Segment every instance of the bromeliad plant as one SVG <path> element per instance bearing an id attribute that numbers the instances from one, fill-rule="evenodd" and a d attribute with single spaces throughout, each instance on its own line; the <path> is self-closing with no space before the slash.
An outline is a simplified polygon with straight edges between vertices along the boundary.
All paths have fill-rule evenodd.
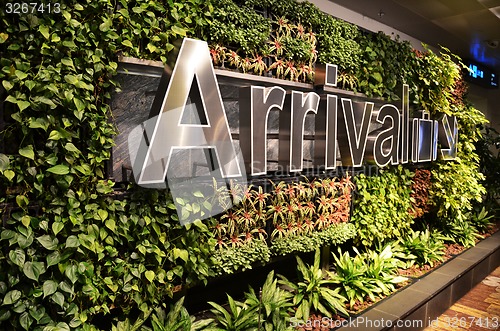
<path id="1" fill-rule="evenodd" d="M 335 282 L 327 271 L 323 271 L 320 267 L 320 250 L 316 249 L 314 257 L 314 261 L 313 265 L 307 265 L 298 257 L 296 257 L 299 276 L 299 282 L 292 282 L 283 276 L 279 275 L 280 279 L 279 283 L 287 287 L 293 295 L 293 303 L 296 308 L 295 318 L 305 320 L 309 318 L 311 311 L 319 312 L 329 317 L 338 312 L 348 314 L 343 303 L 347 299 L 339 293 L 340 288 L 331 288 Z"/>

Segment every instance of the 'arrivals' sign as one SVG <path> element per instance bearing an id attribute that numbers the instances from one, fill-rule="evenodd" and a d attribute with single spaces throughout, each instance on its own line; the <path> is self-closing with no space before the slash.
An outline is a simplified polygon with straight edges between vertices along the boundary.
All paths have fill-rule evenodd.
<path id="1" fill-rule="evenodd" d="M 144 124 L 142 139 L 138 148 L 134 152 L 133 165 L 134 175 L 139 185 L 157 184 L 165 182 L 173 151 L 177 149 L 210 149 L 223 178 L 239 177 L 245 174 L 258 175 L 267 173 L 267 123 L 270 111 L 279 110 L 279 161 L 289 173 L 303 171 L 303 154 L 304 126 L 306 115 L 311 114 L 315 115 L 314 156 L 313 165 L 326 169 L 335 169 L 340 160 L 342 166 L 358 167 L 368 162 L 381 166 L 432 161 L 438 158 L 452 160 L 457 156 L 458 126 L 456 118 L 444 115 L 436 120 L 430 118 L 428 112 L 420 111 L 417 117 L 410 117 L 408 84 L 403 86 L 401 108 L 389 103 L 375 108 L 375 103 L 369 100 L 362 102 L 322 91 L 303 92 L 294 90 L 288 91 L 281 87 L 248 86 L 240 88 L 239 107 L 240 134 L 239 139 L 243 163 L 232 139 L 217 80 L 211 60 L 207 42 L 185 38 L 181 47 L 176 64 L 171 74 L 165 70 L 151 110 L 151 119 Z M 336 86 L 337 66 L 327 64 L 322 72 L 317 72 L 315 85 Z M 183 119 L 186 111 L 193 112 L 193 103 L 201 124 L 185 123 Z M 338 161 L 337 147 L 341 153 Z"/>

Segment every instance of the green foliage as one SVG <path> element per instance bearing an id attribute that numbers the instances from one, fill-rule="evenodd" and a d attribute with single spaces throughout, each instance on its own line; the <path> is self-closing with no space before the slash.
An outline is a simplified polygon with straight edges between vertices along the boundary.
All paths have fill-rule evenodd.
<path id="1" fill-rule="evenodd" d="M 368 247 L 392 238 L 397 238 L 408 232 L 413 221 L 413 219 L 409 212 L 411 209 L 411 202 L 410 198 L 412 173 L 407 169 L 399 166 L 386 169 L 381 169 L 379 174 L 369 177 L 363 174 L 356 177 L 354 181 L 357 187 L 357 194 L 354 200 L 353 214 L 351 221 L 356 227 L 357 235 L 354 241 Z"/>
<path id="2" fill-rule="evenodd" d="M 217 323 L 218 328 L 215 330 L 240 331 L 247 330 L 245 331 L 257 330 L 258 322 L 258 313 L 257 315 L 258 306 L 249 307 L 247 304 L 234 300 L 231 296 L 227 295 L 228 299 L 228 309 L 214 302 L 208 302 L 213 307 L 211 311 L 215 316 L 215 320 Z"/>
<path id="3" fill-rule="evenodd" d="M 271 32 L 271 22 L 257 13 L 244 7 L 239 6 L 230 0 L 213 0 L 213 21 L 208 28 L 206 35 L 208 43 L 222 44 L 227 47 L 237 50 L 242 50 L 240 56 L 249 56 L 252 52 L 261 54 L 266 52 L 265 46 Z"/>
<path id="4" fill-rule="evenodd" d="M 356 303 L 362 303 L 368 298 L 375 302 L 375 295 L 379 296 L 388 295 L 395 290 L 395 285 L 408 280 L 405 277 L 397 276 L 398 259 L 394 257 L 390 246 L 387 246 L 379 253 L 369 250 L 365 253 L 361 254 L 354 248 L 356 255 L 352 258 L 348 252 L 342 253 L 339 247 L 339 257 L 333 253 L 335 273 L 332 277 L 332 281 L 340 286 L 341 294 L 346 297 L 349 302 L 349 308 L 354 311 Z"/>
<path id="5" fill-rule="evenodd" d="M 268 275 L 265 282 L 260 290 L 258 294 L 250 287 L 249 292 L 245 293 L 245 303 L 252 309 L 256 306 L 259 317 L 258 323 L 265 331 L 275 331 L 288 330 L 289 328 L 290 317 L 289 313 L 291 309 L 292 305 L 291 301 L 292 295 L 278 286 L 277 281 L 274 277 L 274 271 L 271 271 Z"/>
<path id="6" fill-rule="evenodd" d="M 215 261 L 215 271 L 217 275 L 230 274 L 238 270 L 243 271 L 248 269 L 252 269 L 252 265 L 256 263 L 260 263 L 264 264 L 270 261 L 271 252 L 265 241 L 257 239 L 254 239 L 239 246 L 222 248 L 215 251 L 213 255 Z"/>
<path id="7" fill-rule="evenodd" d="M 470 247 L 475 246 L 476 241 L 483 238 L 483 237 L 478 230 L 470 220 L 462 219 L 464 220 L 457 219 L 443 225 L 441 223 L 442 230 L 444 234 L 448 237 L 451 242 L 459 244 L 467 248 Z"/>
<path id="8" fill-rule="evenodd" d="M 142 330 L 147 331 L 188 331 L 207 330 L 214 320 L 210 319 L 195 321 L 195 318 L 191 316 L 183 305 L 184 301 L 184 297 L 183 297 L 171 306 L 168 312 L 161 308 L 156 308 L 151 316 L 152 329 L 144 327 Z"/>
<path id="9" fill-rule="evenodd" d="M 331 286 L 334 282 L 327 277 L 331 276 L 327 273 L 326 276 L 320 266 L 320 251 L 318 248 L 315 252 L 313 265 L 307 265 L 298 257 L 296 256 L 299 279 L 297 283 L 291 281 L 280 275 L 280 279 L 279 283 L 289 288 L 294 296 L 293 303 L 297 308 L 294 318 L 305 320 L 309 318 L 311 310 L 322 313 L 326 316 L 330 317 L 338 312 L 347 314 L 343 302 L 346 298 L 339 293 L 339 288 L 332 289 Z"/>
<path id="10" fill-rule="evenodd" d="M 437 231 L 431 231 L 427 229 L 424 231 L 417 231 L 411 232 L 401 238 L 398 242 L 401 246 L 406 254 L 409 254 L 415 258 L 409 265 L 413 264 L 413 262 L 420 266 L 422 266 L 427 264 L 433 267 L 435 262 L 443 262 L 446 248 L 443 242 L 450 238 L 448 238 Z"/>
<path id="11" fill-rule="evenodd" d="M 355 237 L 356 233 L 354 225 L 350 223 L 342 223 L 337 225 L 333 225 L 322 231 L 318 232 L 313 232 L 307 235 L 301 235 L 278 238 L 272 242 L 271 250 L 274 255 L 286 255 L 293 252 L 310 252 L 322 246 L 337 245 L 341 244 Z"/>
<path id="12" fill-rule="evenodd" d="M 383 97 L 389 100 L 398 100 L 401 91 L 397 91 L 397 87 L 402 85 L 403 83 L 413 85 L 412 79 L 415 60 L 415 55 L 409 42 L 402 42 L 398 38 L 394 40 L 382 32 L 376 34 L 368 33 L 361 35 L 359 43 L 361 50 L 361 60 L 356 74 L 358 81 L 358 90 L 369 96 Z"/>
<path id="13" fill-rule="evenodd" d="M 484 128 L 484 132 L 482 136 L 475 144 L 477 154 L 479 158 L 480 170 L 484 175 L 485 177 L 482 183 L 486 190 L 486 193 L 484 199 L 484 204 L 486 205 L 489 212 L 493 212 L 496 216 L 500 210 L 500 207 L 498 202 L 500 197 L 500 154 L 499 150 L 500 146 L 500 133 L 493 128 L 486 126 L 480 126 Z"/>
<path id="14" fill-rule="evenodd" d="M 488 212 L 485 207 L 482 207 L 480 211 L 474 211 L 469 214 L 469 219 L 472 225 L 481 233 L 486 233 L 494 223 L 490 221 L 496 216 L 492 214 L 488 214 Z"/>
<path id="15" fill-rule="evenodd" d="M 200 0 L 194 0 L 183 2 L 166 1 L 162 2 L 154 2 L 142 0 L 127 1 L 121 0 L 117 9 L 104 17 L 99 26 L 100 31 L 110 34 L 110 40 L 114 43 L 123 51 L 124 55 L 142 58 L 159 59 L 166 63 L 170 60 L 169 55 L 173 50 L 178 51 L 182 38 L 189 37 L 206 36 L 205 30 L 209 29 L 213 22 L 212 13 L 214 9 L 211 2 Z"/>

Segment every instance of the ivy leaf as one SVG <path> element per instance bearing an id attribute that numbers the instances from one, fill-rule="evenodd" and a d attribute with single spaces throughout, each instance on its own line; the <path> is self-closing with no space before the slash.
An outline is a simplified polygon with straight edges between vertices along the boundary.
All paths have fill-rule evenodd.
<path id="1" fill-rule="evenodd" d="M 11 250 L 9 253 L 9 257 L 12 262 L 21 267 L 24 265 L 25 261 L 25 255 L 24 250 L 23 250 L 19 248 L 14 249 L 16 250 Z"/>
<path id="2" fill-rule="evenodd" d="M 44 130 L 45 131 L 47 130 L 49 125 L 50 125 L 49 121 L 45 118 L 31 118 L 30 121 L 29 128 L 35 129 L 40 128 Z"/>
<path id="3" fill-rule="evenodd" d="M 47 169 L 48 172 L 53 173 L 59 175 L 65 175 L 69 173 L 69 167 L 65 165 L 57 165 Z"/>
<path id="4" fill-rule="evenodd" d="M 33 319 L 29 314 L 28 312 L 25 312 L 20 315 L 19 320 L 20 325 L 26 330 L 30 330 L 30 327 L 33 321 Z"/>
<path id="5" fill-rule="evenodd" d="M 61 58 L 61 63 L 66 66 L 69 67 L 75 68 L 74 67 L 73 60 L 70 58 L 63 58 L 62 60 Z"/>
<path id="6" fill-rule="evenodd" d="M 71 152 L 80 153 L 80 150 L 72 143 L 67 143 L 65 146 L 65 148 L 66 150 Z"/>
<path id="7" fill-rule="evenodd" d="M 83 102 L 78 98 L 75 97 L 73 100 L 78 111 L 82 111 L 86 107 L 84 102 Z M 81 119 L 80 117 L 79 119 Z"/>
<path id="8" fill-rule="evenodd" d="M 105 226 L 108 228 L 112 231 L 115 232 L 116 228 L 116 225 L 114 220 L 112 219 L 108 219 L 107 221 L 106 219 Z"/>
<path id="9" fill-rule="evenodd" d="M 57 247 L 58 242 L 57 238 L 53 237 L 49 235 L 44 235 L 36 238 L 39 243 L 45 248 L 49 250 L 55 250 Z"/>
<path id="10" fill-rule="evenodd" d="M 174 26 L 171 27 L 172 32 L 174 32 L 174 33 L 185 37 L 187 32 L 185 29 L 179 27 L 174 25 Z"/>
<path id="11" fill-rule="evenodd" d="M 49 267 L 53 265 L 57 265 L 61 260 L 61 256 L 59 252 L 58 251 L 54 251 L 54 252 L 46 256 L 48 257 L 46 259 L 47 263 L 47 267 Z"/>
<path id="12" fill-rule="evenodd" d="M 8 91 L 13 88 L 14 85 L 10 82 L 8 80 L 4 80 L 3 79 L 2 84 L 6 91 Z"/>
<path id="13" fill-rule="evenodd" d="M 10 170 L 5 170 L 7 171 L 3 171 L 5 172 L 3 173 L 6 178 L 10 181 L 12 181 L 12 179 L 13 179 L 15 175 L 14 171 Z"/>
<path id="14" fill-rule="evenodd" d="M 124 40 L 123 42 L 122 40 L 122 45 L 132 48 L 133 48 L 133 45 L 130 40 Z"/>
<path id="15" fill-rule="evenodd" d="M 149 282 L 153 282 L 154 278 L 155 278 L 155 274 L 154 271 L 149 270 L 145 272 L 145 276 L 148 280 Z"/>
<path id="16" fill-rule="evenodd" d="M 57 291 L 58 284 L 54 281 L 52 280 L 48 280 L 44 282 L 43 286 L 43 290 L 44 298 L 51 295 Z"/>
<path id="17" fill-rule="evenodd" d="M 43 262 L 26 262 L 23 267 L 23 271 L 26 276 L 27 277 L 33 280 L 38 281 L 39 276 L 45 272 L 45 267 Z"/>
<path id="18" fill-rule="evenodd" d="M 64 304 L 65 299 L 63 294 L 59 292 L 55 292 L 51 297 L 52 300 L 62 308 Z"/>
<path id="19" fill-rule="evenodd" d="M 64 228 L 64 224 L 61 222 L 54 222 L 52 225 L 52 230 L 54 234 L 55 235 L 56 235 Z"/>
<path id="20" fill-rule="evenodd" d="M 69 74 L 64 76 L 65 81 L 70 84 L 75 85 L 79 82 L 79 79 L 74 75 Z"/>
<path id="21" fill-rule="evenodd" d="M 10 167 L 10 161 L 7 155 L 0 153 L 0 173 L 4 172 L 6 170 Z"/>
<path id="22" fill-rule="evenodd" d="M 24 72 L 20 70 L 16 70 L 15 73 L 16 77 L 20 80 L 22 80 L 28 77 L 28 76 L 29 75 Z"/>
<path id="23" fill-rule="evenodd" d="M 78 247 L 80 244 L 79 238 L 74 235 L 72 235 L 68 237 L 66 241 L 66 248 L 73 247 Z"/>
<path id="24" fill-rule="evenodd" d="M 34 160 L 34 156 L 33 146 L 31 145 L 29 145 L 23 148 L 19 149 L 19 154 L 24 157 L 28 158 L 32 160 Z"/>
<path id="25" fill-rule="evenodd" d="M 45 39 L 49 39 L 50 36 L 49 29 L 48 27 L 44 25 L 40 25 L 39 27 L 39 31 L 43 36 Z"/>
<path id="26" fill-rule="evenodd" d="M 11 290 L 13 291 L 9 291 L 5 296 L 3 301 L 3 305 L 7 305 L 16 303 L 21 297 L 22 293 L 18 290 Z"/>
<path id="27" fill-rule="evenodd" d="M 10 36 L 6 33 L 0 33 L 0 44 L 4 43 L 8 38 Z"/>
<path id="28" fill-rule="evenodd" d="M 179 258 L 180 257 L 183 261 L 187 262 L 188 260 L 188 251 L 183 249 L 175 248 L 174 247 L 173 254 L 175 259 Z"/>
<path id="29" fill-rule="evenodd" d="M 31 103 L 27 101 L 23 100 L 18 100 L 16 103 L 18 106 L 20 110 L 21 111 L 22 111 L 31 105 Z"/>
<path id="30" fill-rule="evenodd" d="M 157 51 L 157 47 L 154 45 L 150 43 L 148 43 L 147 46 L 148 50 L 152 53 L 155 53 L 153 52 Z"/>

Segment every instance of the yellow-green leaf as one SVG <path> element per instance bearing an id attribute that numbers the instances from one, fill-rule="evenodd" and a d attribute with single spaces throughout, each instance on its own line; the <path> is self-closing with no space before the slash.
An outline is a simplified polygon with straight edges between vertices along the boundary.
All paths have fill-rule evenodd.
<path id="1" fill-rule="evenodd" d="M 49 29 L 48 27 L 44 25 L 40 25 L 39 28 L 40 33 L 42 34 L 45 39 L 49 39 L 50 36 Z"/>
<path id="2" fill-rule="evenodd" d="M 149 270 L 144 273 L 146 278 L 147 278 L 149 282 L 153 282 L 154 278 L 155 278 L 155 274 L 154 271 Z"/>
<path id="3" fill-rule="evenodd" d="M 29 145 L 23 148 L 19 149 L 19 154 L 24 157 L 34 160 L 34 156 L 33 146 L 31 145 Z"/>
<path id="4" fill-rule="evenodd" d="M 47 172 L 53 173 L 59 175 L 65 175 L 69 173 L 69 167 L 65 165 L 57 165 L 47 169 Z"/>

